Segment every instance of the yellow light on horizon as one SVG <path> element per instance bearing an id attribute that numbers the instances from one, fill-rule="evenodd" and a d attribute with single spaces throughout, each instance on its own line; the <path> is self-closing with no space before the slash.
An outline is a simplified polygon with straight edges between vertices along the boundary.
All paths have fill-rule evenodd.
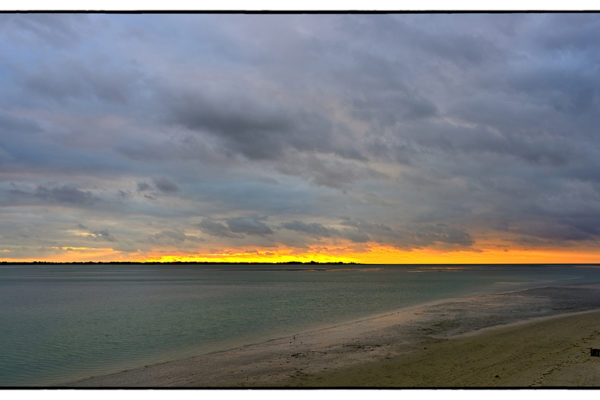
<path id="1" fill-rule="evenodd" d="M 322 263 L 351 262 L 369 264 L 487 264 L 532 263 L 600 263 L 600 253 L 589 249 L 582 251 L 565 251 L 546 249 L 517 249 L 509 250 L 494 248 L 487 248 L 475 250 L 448 250 L 444 251 L 432 249 L 402 250 L 389 246 L 374 244 L 369 246 L 363 251 L 347 250 L 336 248 L 326 252 L 322 251 L 317 252 L 309 250 L 302 253 L 283 247 L 276 250 L 258 250 L 254 252 L 237 251 L 230 249 L 218 253 L 194 254 L 164 254 L 159 253 L 141 258 L 135 261 L 160 262 L 171 262 L 175 261 L 188 262 L 290 262 L 294 261 L 307 262 L 313 261 Z M 320 246 L 321 249 L 328 246 Z"/>
<path id="2" fill-rule="evenodd" d="M 371 243 L 358 247 L 350 242 L 344 243 L 338 241 L 334 243 L 320 243 L 301 252 L 294 248 L 283 246 L 276 248 L 259 248 L 251 250 L 224 248 L 218 251 L 190 253 L 186 253 L 165 249 L 155 249 L 149 252 L 138 251 L 129 253 L 118 251 L 111 248 L 94 248 L 71 246 L 54 247 L 61 252 L 34 259 L 0 258 L 0 260 L 12 262 L 41 261 L 62 262 L 109 261 L 153 262 L 240 262 L 259 263 L 306 262 L 333 263 L 396 264 L 489 264 L 532 263 L 600 263 L 600 252 L 593 248 L 571 248 L 563 250 L 549 249 L 506 249 L 491 245 L 474 250 L 438 250 L 429 248 L 408 250 L 401 250 L 393 247 Z M 10 252 L 1 252 L 8 256 Z"/>

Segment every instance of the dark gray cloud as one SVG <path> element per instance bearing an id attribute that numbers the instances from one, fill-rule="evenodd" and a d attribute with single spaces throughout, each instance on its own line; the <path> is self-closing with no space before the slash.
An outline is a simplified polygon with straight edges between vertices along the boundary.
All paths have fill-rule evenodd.
<path id="1" fill-rule="evenodd" d="M 175 193 L 179 191 L 179 188 L 177 184 L 168 178 L 166 177 L 161 177 L 153 179 L 154 186 L 155 185 L 158 190 L 164 193 Z M 139 190 L 139 185 L 138 188 Z"/>
<path id="2" fill-rule="evenodd" d="M 63 186 L 53 187 L 38 186 L 35 191 L 34 196 L 45 201 L 79 205 L 91 205 L 96 201 L 91 192 L 82 190 L 74 186 L 64 185 Z"/>
<path id="3" fill-rule="evenodd" d="M 395 229 L 385 224 L 373 223 L 359 219 L 344 217 L 339 223 L 347 228 L 337 228 L 327 227 L 318 223 L 307 223 L 295 220 L 281 224 L 282 228 L 302 233 L 316 239 L 323 238 L 344 238 L 356 243 L 372 241 L 404 249 L 419 248 L 431 246 L 458 246 L 464 248 L 468 248 L 473 245 L 474 241 L 469 233 L 461 229 L 443 224 L 413 224 L 409 227 L 402 227 Z"/>
<path id="4" fill-rule="evenodd" d="M 249 217 L 239 217 L 227 219 L 226 223 L 231 232 L 252 235 L 269 235 L 274 233 L 272 229 L 265 223 L 262 221 L 266 220 L 266 217 L 260 217 L 253 216 Z"/>
<path id="5" fill-rule="evenodd" d="M 197 225 L 204 232 L 210 235 L 219 237 L 232 238 L 242 238 L 244 235 L 234 233 L 224 224 L 209 219 L 205 219 Z"/>
<path id="6" fill-rule="evenodd" d="M 140 192 L 144 192 L 152 189 L 152 186 L 146 182 L 138 182 L 137 185 L 137 191 Z"/>
<path id="7" fill-rule="evenodd" d="M 283 228 L 299 232 L 307 233 L 316 238 L 323 237 L 329 237 L 338 232 L 326 227 L 321 224 L 317 223 L 305 223 L 300 221 L 294 220 L 294 221 L 283 223 L 282 226 Z"/>
<path id="8" fill-rule="evenodd" d="M 185 89 L 180 89 L 169 95 L 165 96 L 168 106 L 167 120 L 193 130 L 213 136 L 224 146 L 224 150 L 241 154 L 250 159 L 259 160 L 280 158 L 287 149 L 299 151 L 342 152 L 350 154 L 350 150 L 333 148 L 332 140 L 332 129 L 331 122 L 319 112 L 286 108 L 276 102 L 265 102 L 257 96 L 248 98 L 246 93 L 229 93 L 224 99 L 217 96 L 209 98 L 201 92 L 185 93 Z"/>
<path id="9" fill-rule="evenodd" d="M 356 229 L 360 232 L 367 233 L 377 236 L 382 237 L 392 237 L 394 236 L 392 228 L 384 224 L 380 223 L 373 223 L 369 222 L 359 219 L 354 218 L 354 219 L 346 217 L 342 221 L 341 223 L 346 226 L 352 227 Z"/>
<path id="10" fill-rule="evenodd" d="M 318 223 L 306 223 L 295 220 L 294 221 L 283 223 L 282 227 L 286 229 L 306 234 L 313 238 L 317 239 L 325 237 L 326 238 L 344 238 L 356 243 L 363 243 L 370 240 L 370 236 L 365 232 L 355 229 L 338 229 L 324 226 Z"/>
<path id="11" fill-rule="evenodd" d="M 463 230 L 443 224 L 435 224 L 437 225 L 428 226 L 418 230 L 417 228 L 414 232 L 415 246 L 424 247 L 437 244 L 449 245 L 453 246 L 456 245 L 462 248 L 468 248 L 474 243 L 473 239 L 469 233 Z"/>
<path id="12" fill-rule="evenodd" d="M 151 200 L 155 200 L 162 194 L 173 194 L 178 193 L 180 189 L 178 185 L 170 179 L 165 177 L 152 178 L 152 184 L 145 181 L 137 182 L 135 192 L 141 195 L 145 198 Z M 122 190 L 119 192 L 122 197 L 127 198 L 131 193 Z M 125 193 L 124 197 L 121 193 Z"/>
<path id="13" fill-rule="evenodd" d="M 152 235 L 151 235 L 149 239 L 150 242 L 160 245 L 178 245 L 182 244 L 187 241 L 198 242 L 202 240 L 194 235 L 189 235 L 179 230 L 164 230 L 160 232 Z"/>
<path id="14" fill-rule="evenodd" d="M 386 175 L 362 163 L 357 163 L 356 160 L 350 160 L 334 157 L 330 155 L 318 155 L 314 154 L 302 155 L 295 154 L 290 156 L 283 162 L 276 164 L 275 168 L 280 172 L 285 174 L 299 176 L 304 178 L 318 185 L 339 189 L 346 189 L 354 183 L 362 179 L 384 179 Z"/>
<path id="15" fill-rule="evenodd" d="M 462 229 L 444 224 L 440 224 L 412 223 L 408 225 L 399 227 L 395 229 L 385 224 L 368 222 L 360 219 L 344 218 L 341 223 L 346 226 L 355 228 L 356 232 L 368 235 L 370 239 L 374 240 L 381 243 L 385 243 L 401 249 L 408 249 L 430 247 L 441 247 L 454 246 L 462 248 L 468 248 L 472 246 L 474 241 L 469 233 Z"/>
<path id="16" fill-rule="evenodd" d="M 224 219 L 224 222 L 219 222 L 209 218 L 205 218 L 197 225 L 203 232 L 213 236 L 225 238 L 237 239 L 241 239 L 247 236 L 256 236 L 263 237 L 266 235 L 271 235 L 275 232 L 264 222 L 267 218 L 266 217 L 252 216 L 248 216 L 246 217 L 237 217 Z"/>
<path id="17" fill-rule="evenodd" d="M 33 192 L 14 188 L 9 191 L 9 204 L 18 205 L 21 201 L 25 204 L 45 204 L 49 205 L 56 204 L 69 206 L 84 207 L 91 206 L 100 200 L 89 191 L 80 189 L 73 185 L 38 185 Z"/>

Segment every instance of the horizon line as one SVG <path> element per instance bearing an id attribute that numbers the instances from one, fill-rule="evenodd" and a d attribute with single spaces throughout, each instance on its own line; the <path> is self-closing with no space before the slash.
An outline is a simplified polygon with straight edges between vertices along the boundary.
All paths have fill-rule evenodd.
<path id="1" fill-rule="evenodd" d="M 231 261 L 227 262 L 205 261 L 73 261 L 69 262 L 59 261 L 25 261 L 21 262 L 15 261 L 0 261 L 0 265 L 26 265 L 49 264 L 57 265 L 78 264 L 131 264 L 135 265 L 140 264 L 159 264 L 163 265 L 176 264 L 192 264 L 215 265 L 284 265 L 288 264 L 291 265 L 352 265 L 421 265 L 425 266 L 432 265 L 446 265 L 450 266 L 463 265 L 600 265 L 600 263 L 563 262 L 557 263 L 540 262 L 514 263 L 491 262 L 489 263 L 374 263 L 352 262 L 344 262 L 340 261 L 336 262 L 301 261 L 269 262 L 239 262 Z"/>

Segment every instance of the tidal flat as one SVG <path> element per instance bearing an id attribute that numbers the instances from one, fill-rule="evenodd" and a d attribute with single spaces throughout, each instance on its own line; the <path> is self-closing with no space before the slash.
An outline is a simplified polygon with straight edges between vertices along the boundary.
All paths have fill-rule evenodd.
<path id="1" fill-rule="evenodd" d="M 87 379 L 69 384 L 78 387 L 368 387 L 416 388 L 455 387 L 598 387 L 600 376 L 600 359 L 590 356 L 590 347 L 600 346 L 600 285 L 590 284 L 537 288 L 433 302 L 388 313 L 228 350 Z"/>

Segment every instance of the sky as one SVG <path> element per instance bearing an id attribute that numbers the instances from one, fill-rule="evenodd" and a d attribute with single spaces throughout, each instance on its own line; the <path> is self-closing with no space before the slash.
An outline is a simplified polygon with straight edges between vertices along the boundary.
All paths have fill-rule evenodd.
<path id="1" fill-rule="evenodd" d="M 110 14 L 1 14 L 0 27 L 0 260 L 11 261 L 150 261 L 348 261 L 374 263 L 600 262 L 600 74 L 600 14 L 382 14 L 378 15 Z"/>

